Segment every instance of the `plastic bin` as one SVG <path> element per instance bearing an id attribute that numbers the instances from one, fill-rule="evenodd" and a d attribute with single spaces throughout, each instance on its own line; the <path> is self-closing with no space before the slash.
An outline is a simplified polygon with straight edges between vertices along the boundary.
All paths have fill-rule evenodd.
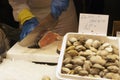
<path id="1" fill-rule="evenodd" d="M 110 44 L 116 46 L 114 47 L 119 47 L 119 38 L 117 37 L 104 36 L 94 35 L 89 35 L 77 33 L 68 33 L 64 36 L 62 46 L 59 58 L 56 72 L 56 75 L 59 80 L 109 80 L 111 79 L 103 78 L 95 78 L 86 76 L 82 76 L 70 74 L 63 74 L 61 71 L 62 66 L 65 52 L 66 48 L 66 45 L 68 38 L 72 37 L 76 37 L 83 36 L 89 39 L 104 41 L 110 43 Z"/>

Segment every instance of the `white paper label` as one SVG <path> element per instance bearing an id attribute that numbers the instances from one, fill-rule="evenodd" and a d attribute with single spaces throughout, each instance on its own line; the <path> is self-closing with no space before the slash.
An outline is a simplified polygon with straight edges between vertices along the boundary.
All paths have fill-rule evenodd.
<path id="1" fill-rule="evenodd" d="M 92 14 L 82 14 L 84 13 L 80 14 L 79 25 L 79 33 L 92 34 L 103 35 L 107 35 L 108 21 L 109 16 L 107 15 Z"/>
<path id="2" fill-rule="evenodd" d="M 120 31 L 117 31 L 116 33 L 116 37 L 120 37 Z"/>

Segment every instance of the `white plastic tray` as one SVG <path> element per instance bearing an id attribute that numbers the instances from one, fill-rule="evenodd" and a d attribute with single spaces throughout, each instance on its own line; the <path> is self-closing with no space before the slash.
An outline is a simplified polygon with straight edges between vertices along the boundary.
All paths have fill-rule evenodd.
<path id="1" fill-rule="evenodd" d="M 84 36 L 88 38 L 94 39 L 103 40 L 106 42 L 110 42 L 108 43 L 115 45 L 113 46 L 119 47 L 120 43 L 119 45 L 119 38 L 115 37 L 110 37 L 106 36 L 108 37 L 104 36 L 90 35 L 83 34 L 77 33 L 68 33 L 64 36 L 61 50 L 60 56 L 58 62 L 56 74 L 57 78 L 61 80 L 108 80 L 110 79 L 96 78 L 86 77 L 74 75 L 64 74 L 61 73 L 61 69 L 64 56 L 66 45 L 67 40 L 68 38 L 73 36 L 74 37 L 80 36 L 80 35 Z M 119 52 L 120 54 L 120 51 Z"/>

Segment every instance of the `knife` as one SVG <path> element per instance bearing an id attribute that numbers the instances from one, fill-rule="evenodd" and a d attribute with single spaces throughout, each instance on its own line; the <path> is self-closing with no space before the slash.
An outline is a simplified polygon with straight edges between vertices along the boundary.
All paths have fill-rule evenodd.
<path id="1" fill-rule="evenodd" d="M 29 47 L 30 48 L 31 47 L 32 49 L 32 45 L 34 48 L 34 46 L 38 47 L 38 42 L 40 38 L 44 35 L 44 33 L 50 30 L 53 30 L 56 25 L 57 25 L 58 21 L 59 20 L 54 19 L 54 17 L 50 14 L 49 14 L 41 21 L 40 25 L 36 26 L 33 31 L 32 31 L 22 40 L 18 43 L 20 45 L 24 47 Z"/>

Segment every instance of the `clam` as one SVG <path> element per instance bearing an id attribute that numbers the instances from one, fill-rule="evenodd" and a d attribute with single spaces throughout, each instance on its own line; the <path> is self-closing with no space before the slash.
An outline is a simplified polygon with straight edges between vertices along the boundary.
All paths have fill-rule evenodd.
<path id="1" fill-rule="evenodd" d="M 99 64 L 95 64 L 91 67 L 96 68 L 102 70 L 106 69 L 105 68 L 104 66 L 103 68 L 103 66 Z"/>
<path id="2" fill-rule="evenodd" d="M 81 72 L 82 68 L 81 66 L 78 66 L 74 68 L 75 73 L 78 74 L 79 72 L 80 70 Z"/>
<path id="3" fill-rule="evenodd" d="M 116 66 L 110 66 L 106 68 L 108 69 L 108 70 L 112 72 L 116 72 L 115 73 L 119 71 L 119 68 Z"/>
<path id="4" fill-rule="evenodd" d="M 94 39 L 88 39 L 85 43 L 85 47 L 88 48 L 92 46 L 93 40 Z"/>
<path id="5" fill-rule="evenodd" d="M 79 73 L 79 75 L 85 76 L 88 75 L 88 71 L 84 70 L 80 70 Z"/>
<path id="6" fill-rule="evenodd" d="M 101 42 L 97 40 L 94 40 L 92 44 L 92 47 L 96 48 L 96 49 L 100 47 L 101 46 Z"/>
<path id="7" fill-rule="evenodd" d="M 51 80 L 49 76 L 44 76 L 43 75 L 42 80 Z"/>
<path id="8" fill-rule="evenodd" d="M 73 37 L 70 37 L 69 39 L 70 43 L 71 41 L 72 43 L 77 41 L 77 38 Z"/>
<path id="9" fill-rule="evenodd" d="M 61 72 L 67 74 L 68 74 L 72 71 L 68 68 L 62 67 Z"/>
<path id="10" fill-rule="evenodd" d="M 69 58 L 65 58 L 63 61 L 63 64 L 67 64 L 70 63 L 70 62 L 72 59 L 68 57 Z"/>

